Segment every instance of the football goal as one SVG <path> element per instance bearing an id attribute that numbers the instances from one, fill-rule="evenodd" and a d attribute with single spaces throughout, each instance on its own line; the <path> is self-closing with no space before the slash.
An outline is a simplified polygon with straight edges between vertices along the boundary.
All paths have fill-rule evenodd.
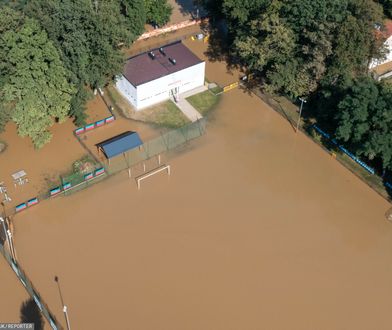
<path id="1" fill-rule="evenodd" d="M 137 177 L 136 178 L 138 188 L 140 191 L 141 185 L 141 181 L 150 177 L 163 171 L 167 171 L 167 172 L 170 177 L 171 172 L 171 168 L 170 165 L 162 165 L 162 166 L 143 174 Z"/>

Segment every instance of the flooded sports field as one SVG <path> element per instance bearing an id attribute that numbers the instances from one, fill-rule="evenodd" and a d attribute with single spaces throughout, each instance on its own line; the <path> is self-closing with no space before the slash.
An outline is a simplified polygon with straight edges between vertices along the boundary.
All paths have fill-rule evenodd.
<path id="1" fill-rule="evenodd" d="M 69 308 L 71 322 L 76 329 L 104 329 L 119 324 L 132 329 L 389 329 L 392 298 L 392 228 L 383 215 L 389 205 L 376 194 L 304 136 L 295 134 L 285 122 L 258 99 L 236 89 L 226 94 L 210 122 L 207 134 L 191 146 L 190 150 L 171 159 L 172 175 L 161 174 L 143 182 L 141 190 L 124 173 L 82 192 L 44 204 L 16 217 L 16 244 L 21 262 L 46 301 L 59 318 L 63 321 L 59 295 L 53 277 L 59 275 L 64 299 Z"/>
<path id="2" fill-rule="evenodd" d="M 78 193 L 42 204 L 15 217 L 16 246 L 20 262 L 45 301 L 65 327 L 59 293 L 54 277 L 58 276 L 63 298 L 68 308 L 72 329 L 198 329 L 296 329 L 301 330 L 326 329 L 391 329 L 390 308 L 392 304 L 392 225 L 383 216 L 389 204 L 302 134 L 295 134 L 290 125 L 257 98 L 237 88 L 224 94 L 218 108 L 211 114 L 206 135 L 190 144 L 186 149 L 165 158 L 172 167 L 171 177 L 162 173 L 145 180 L 138 192 L 134 179 L 130 180 L 124 172 Z M 208 63 L 206 74 L 210 80 L 222 83 L 231 82 L 236 75 L 227 73 L 223 63 Z M 15 285 L 11 279 L 0 282 L 0 286 Z"/>

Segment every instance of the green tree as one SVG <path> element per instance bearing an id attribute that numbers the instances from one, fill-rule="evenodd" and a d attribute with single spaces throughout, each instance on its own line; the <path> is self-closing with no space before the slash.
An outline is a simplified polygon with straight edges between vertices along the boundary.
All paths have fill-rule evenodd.
<path id="1" fill-rule="evenodd" d="M 145 0 L 121 0 L 120 3 L 121 14 L 124 18 L 124 23 L 122 27 L 127 26 L 132 34 L 129 43 L 130 43 L 143 33 L 144 29 L 144 26 L 147 21 L 146 11 Z"/>
<path id="2" fill-rule="evenodd" d="M 172 7 L 167 3 L 167 0 L 145 0 L 146 16 L 147 19 L 146 22 L 152 24 L 157 24 L 160 26 L 162 26 L 169 22 L 172 11 Z"/>
<path id="3" fill-rule="evenodd" d="M 48 129 L 53 123 L 55 119 L 61 122 L 65 120 L 70 110 L 70 103 L 74 90 L 67 80 L 67 74 L 57 50 L 46 34 L 34 19 L 25 18 L 18 13 L 8 8 L 3 8 L 0 13 L 1 31 L 0 42 L 1 84 L 0 97 L 2 105 L 9 111 L 9 115 L 18 127 L 18 134 L 22 136 L 30 136 L 36 148 L 40 148 L 51 139 L 51 134 Z M 4 22 L 13 21 L 7 31 L 4 27 Z"/>
<path id="4" fill-rule="evenodd" d="M 244 60 L 252 71 L 262 71 L 267 65 L 271 67 L 277 64 L 286 62 L 293 54 L 295 44 L 293 31 L 285 25 L 279 16 L 280 1 L 274 0 L 271 4 L 266 12 L 256 19 L 250 21 L 247 27 L 247 34 L 239 37 L 234 40 L 234 49 L 237 56 Z"/>
<path id="5" fill-rule="evenodd" d="M 343 98 L 338 104 L 338 111 L 336 115 L 338 122 L 336 133 L 336 137 L 349 144 L 350 148 L 360 155 L 366 156 L 369 159 L 380 158 L 384 168 L 392 169 L 392 110 L 392 91 L 391 86 L 386 83 L 379 83 L 368 77 L 363 77 L 354 81 L 351 87 L 348 88 Z"/>
<path id="6" fill-rule="evenodd" d="M 333 46 L 333 50 L 327 62 L 327 72 L 321 81 L 317 92 L 313 97 L 314 102 L 310 106 L 315 109 L 318 120 L 320 120 L 326 125 L 334 129 L 336 124 L 336 117 L 337 105 L 339 101 L 345 94 L 347 90 L 352 84 L 354 80 L 362 77 L 368 74 L 368 69 L 369 61 L 373 58 L 381 57 L 384 51 L 383 41 L 376 32 L 374 28 L 374 23 L 381 21 L 382 13 L 380 6 L 373 2 L 360 0 L 350 2 L 347 8 L 347 17 L 339 26 L 334 33 Z"/>
<path id="7" fill-rule="evenodd" d="M 390 18 L 392 18 L 392 0 L 381 0 L 377 1 L 383 6 L 384 11 L 385 15 L 386 15 Z"/>
<path id="8" fill-rule="evenodd" d="M 321 81 L 328 78 L 330 84 L 344 77 L 352 78 L 366 71 L 369 60 L 379 54 L 380 45 L 374 32 L 374 23 L 379 22 L 382 16 L 381 7 L 372 0 L 241 0 L 222 0 L 221 11 L 227 20 L 230 33 L 231 52 L 239 62 L 253 71 L 259 71 L 264 78 L 264 84 L 267 89 L 278 92 L 283 92 L 293 97 L 310 94 L 317 90 Z"/>
<path id="9" fill-rule="evenodd" d="M 38 20 L 47 32 L 49 37 L 60 51 L 61 57 L 70 75 L 69 79 L 80 90 L 73 96 L 71 113 L 75 118 L 76 124 L 80 125 L 84 123 L 85 115 L 85 103 L 88 93 L 82 89 L 89 87 L 95 88 L 102 87 L 111 81 L 113 77 L 122 71 L 124 61 L 119 44 L 130 45 L 143 30 L 143 26 L 145 19 L 145 12 L 142 0 L 135 1 L 129 0 L 107 0 L 103 1 L 79 0 L 66 0 L 62 1 L 52 0 L 31 0 L 25 8 L 26 14 Z"/>
<path id="10" fill-rule="evenodd" d="M 262 73 L 265 78 L 264 83 L 267 88 L 274 91 L 282 91 L 295 97 L 315 91 L 327 68 L 327 60 L 332 52 L 333 33 L 343 19 L 345 10 L 347 6 L 347 1 L 335 0 L 330 1 L 318 0 L 248 0 L 244 1 L 234 0 L 223 0 L 222 10 L 229 22 L 229 29 L 233 40 L 232 51 L 244 65 L 248 66 L 251 70 L 256 69 Z"/>
<path id="11" fill-rule="evenodd" d="M 23 9 L 23 7 L 27 4 L 28 0 L 0 0 L 0 7 L 5 5 L 14 9 Z"/>
<path id="12" fill-rule="evenodd" d="M 383 44 L 384 40 L 375 33 L 374 24 L 382 20 L 382 11 L 379 5 L 371 1 L 358 0 L 360 1 L 351 2 L 348 8 L 347 16 L 344 21 L 340 24 L 339 28 L 335 33 L 333 48 L 333 52 L 330 58 L 329 65 L 329 70 L 326 79 L 328 84 L 334 84 L 339 83 L 345 85 L 349 84 L 351 79 L 354 79 L 367 73 L 369 64 L 372 58 L 381 58 L 385 52 Z"/>

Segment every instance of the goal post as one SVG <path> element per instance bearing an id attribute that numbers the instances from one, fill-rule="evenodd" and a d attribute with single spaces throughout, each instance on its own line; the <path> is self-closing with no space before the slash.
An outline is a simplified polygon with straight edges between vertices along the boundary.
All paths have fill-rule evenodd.
<path id="1" fill-rule="evenodd" d="M 141 181 L 150 177 L 163 171 L 166 171 L 170 177 L 171 173 L 171 169 L 170 165 L 163 165 L 159 167 L 146 173 L 141 175 L 136 178 L 138 189 L 139 191 L 141 186 Z"/>

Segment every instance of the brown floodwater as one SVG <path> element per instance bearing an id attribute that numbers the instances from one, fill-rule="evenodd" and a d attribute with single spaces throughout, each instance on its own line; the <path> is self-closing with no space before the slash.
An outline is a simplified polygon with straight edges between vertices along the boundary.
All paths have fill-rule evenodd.
<path id="1" fill-rule="evenodd" d="M 2 255 L 0 255 L 0 277 L 1 281 L 0 288 L 0 322 L 20 322 L 20 309 L 23 302 L 29 299 L 29 297 L 22 284 L 20 283 L 12 269 L 8 265 Z"/>
<path id="2" fill-rule="evenodd" d="M 113 329 L 118 326 L 124 329 L 296 329 L 300 330 L 327 329 L 391 329 L 390 308 L 392 304 L 392 226 L 383 216 L 389 204 L 302 134 L 295 134 L 290 125 L 256 97 L 236 89 L 225 94 L 210 119 L 206 135 L 191 144 L 186 151 L 170 155 L 172 175 L 160 174 L 143 181 L 141 190 L 122 173 L 79 193 L 42 204 L 15 217 L 16 246 L 20 261 L 35 285 L 56 316 L 65 324 L 54 275 L 59 277 L 64 300 L 69 309 L 71 327 L 75 329 Z M 213 81 L 230 82 L 236 74 L 228 74 L 223 63 L 208 63 L 207 76 Z"/>
<path id="3" fill-rule="evenodd" d="M 0 134 L 0 140 L 5 140 L 8 146 L 4 153 L 0 153 L 0 182 L 4 182 L 12 202 L 5 204 L 7 214 L 13 211 L 15 206 L 46 191 L 59 181 L 59 175 L 69 171 L 73 162 L 79 159 L 87 153 L 74 136 L 73 132 L 77 126 L 69 119 L 61 124 L 56 123 L 49 129 L 53 134 L 52 140 L 41 149 L 36 151 L 29 137 L 23 138 L 17 135 L 17 129 L 15 124 L 11 122 L 6 125 L 5 131 Z M 101 97 L 98 95 L 89 101 L 86 106 L 87 110 L 87 123 L 92 123 L 98 120 L 108 117 L 110 113 L 107 108 Z M 29 182 L 23 185 L 14 185 L 13 179 L 11 175 L 20 170 L 24 170 L 27 174 Z M 99 129 L 107 131 L 113 129 L 104 127 Z M 3 199 L 3 195 L 0 194 L 0 203 Z M 90 135 L 95 134 L 91 131 Z"/>

